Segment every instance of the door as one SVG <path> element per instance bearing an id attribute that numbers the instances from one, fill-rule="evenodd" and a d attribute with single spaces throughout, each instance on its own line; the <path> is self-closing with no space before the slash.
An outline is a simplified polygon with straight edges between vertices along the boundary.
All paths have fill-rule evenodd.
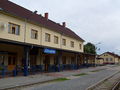
<path id="1" fill-rule="evenodd" d="M 50 56 L 48 55 L 45 56 L 45 62 L 44 60 L 45 64 L 45 71 L 48 71 L 48 68 L 50 64 Z"/>
<path id="2" fill-rule="evenodd" d="M 15 55 L 9 55 L 8 58 L 8 70 L 10 71 L 14 70 L 16 65 L 17 65 L 17 56 Z"/>

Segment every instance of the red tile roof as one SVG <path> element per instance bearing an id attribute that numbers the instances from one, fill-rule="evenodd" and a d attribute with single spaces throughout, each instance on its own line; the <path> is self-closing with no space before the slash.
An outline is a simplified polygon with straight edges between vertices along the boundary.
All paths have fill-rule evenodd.
<path id="1" fill-rule="evenodd" d="M 32 11 L 25 9 L 25 8 L 18 5 L 14 3 L 7 0 L 0 0 L 0 9 L 1 9 L 6 12 L 8 13 L 16 16 L 19 17 L 26 19 L 29 21 L 31 21 L 38 24 L 42 25 L 42 26 L 50 29 L 63 34 L 68 36 L 79 40 L 84 41 L 83 39 L 78 36 L 78 35 L 68 28 L 67 27 L 63 27 L 63 26 L 56 23 L 48 19 L 48 20 L 44 18 L 44 17 L 34 13 Z"/>
<path id="2" fill-rule="evenodd" d="M 107 52 L 103 53 L 103 54 L 107 53 L 115 57 L 119 57 L 120 59 L 120 56 L 114 53 L 110 52 Z"/>

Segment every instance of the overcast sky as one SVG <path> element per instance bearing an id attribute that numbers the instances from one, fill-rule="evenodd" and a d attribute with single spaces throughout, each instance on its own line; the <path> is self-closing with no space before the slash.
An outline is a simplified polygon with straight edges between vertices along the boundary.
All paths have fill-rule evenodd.
<path id="1" fill-rule="evenodd" d="M 91 42 L 95 44 L 96 44 L 100 42 L 102 43 L 96 46 L 101 50 L 97 52 L 99 53 L 102 53 L 108 51 L 114 52 L 120 54 L 120 0 L 9 0 L 16 3 L 32 11 L 38 10 L 38 14 L 40 14 L 44 15 L 45 11 L 49 13 L 49 19 L 50 19 L 58 23 L 61 23 L 65 21 L 67 23 L 67 27 L 71 29 L 75 32 L 87 42 Z"/>

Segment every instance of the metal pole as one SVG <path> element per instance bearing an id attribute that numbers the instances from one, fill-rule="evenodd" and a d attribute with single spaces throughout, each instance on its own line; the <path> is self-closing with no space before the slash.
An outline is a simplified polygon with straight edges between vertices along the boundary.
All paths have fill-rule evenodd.
<path id="1" fill-rule="evenodd" d="M 24 47 L 24 76 L 28 76 L 28 67 L 29 55 L 29 47 Z"/>
<path id="2" fill-rule="evenodd" d="M 58 63 L 58 72 L 60 72 L 60 61 L 62 61 L 62 52 L 60 50 L 58 53 L 58 59 L 57 57 L 58 61 L 57 60 Z"/>

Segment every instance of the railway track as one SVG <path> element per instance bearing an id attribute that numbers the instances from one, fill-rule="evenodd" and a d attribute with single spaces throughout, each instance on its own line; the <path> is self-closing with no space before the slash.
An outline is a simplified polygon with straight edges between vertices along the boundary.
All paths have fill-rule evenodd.
<path id="1" fill-rule="evenodd" d="M 120 81 L 119 81 L 113 86 L 112 90 L 120 90 Z"/>
<path id="2" fill-rule="evenodd" d="M 120 72 L 118 72 L 109 77 L 99 82 L 95 85 L 94 85 L 91 87 L 87 88 L 87 90 L 120 90 Z"/>

